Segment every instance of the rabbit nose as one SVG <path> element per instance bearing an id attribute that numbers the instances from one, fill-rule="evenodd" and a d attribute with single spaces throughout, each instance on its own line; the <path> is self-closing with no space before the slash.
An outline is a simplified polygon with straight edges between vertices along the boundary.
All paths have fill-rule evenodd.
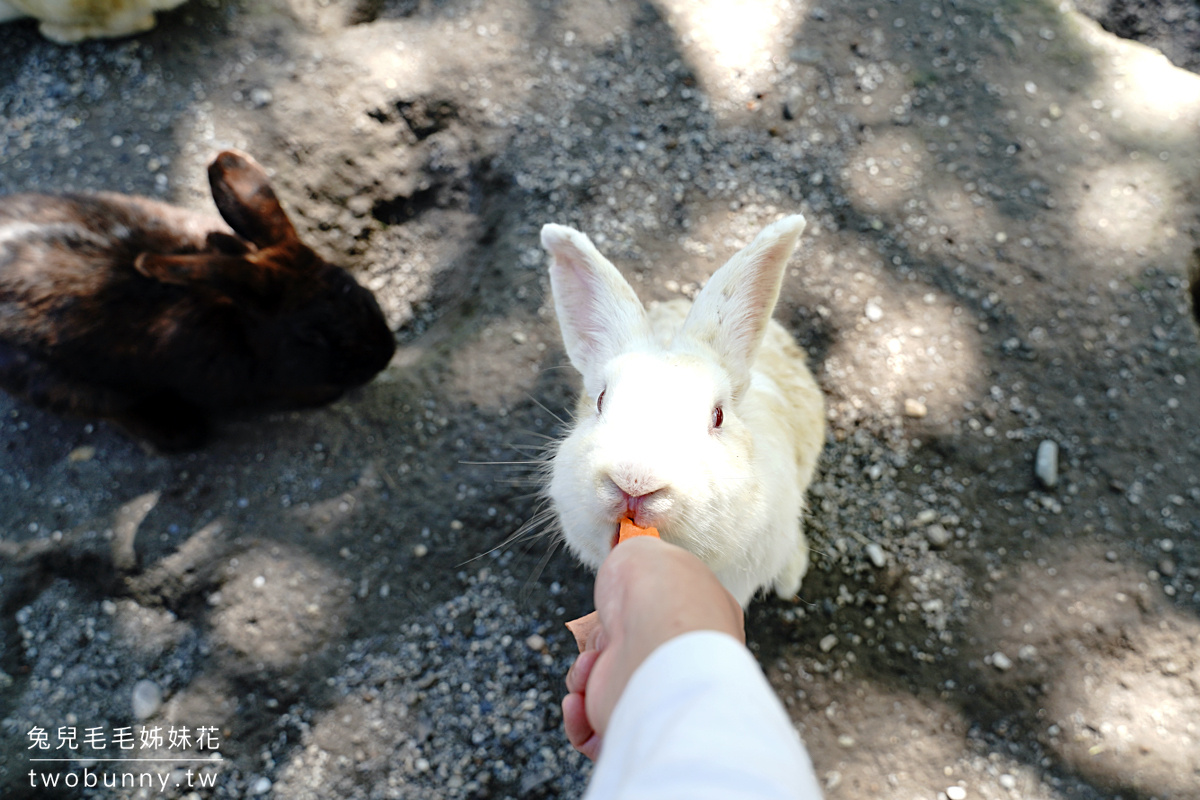
<path id="1" fill-rule="evenodd" d="M 643 494 L 635 495 L 631 494 L 623 489 L 620 489 L 621 500 L 630 519 L 636 519 L 646 500 L 656 493 L 659 490 L 652 490 Z"/>

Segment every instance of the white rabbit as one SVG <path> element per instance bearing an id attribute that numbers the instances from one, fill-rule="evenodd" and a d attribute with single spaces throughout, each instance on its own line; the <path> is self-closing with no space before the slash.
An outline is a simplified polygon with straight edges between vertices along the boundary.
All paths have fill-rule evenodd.
<path id="1" fill-rule="evenodd" d="M 141 33 L 152 29 L 155 24 L 154 11 L 173 9 L 186 0 L 0 0 L 0 22 L 27 16 L 40 20 L 39 30 L 45 37 L 60 43 L 74 43 L 88 38 L 117 37 Z"/>
<path id="2" fill-rule="evenodd" d="M 596 569 L 614 546 L 619 518 L 629 515 L 639 525 L 656 527 L 664 540 L 684 547 L 702 559 L 744 608 L 760 588 L 771 586 L 784 599 L 795 596 L 808 564 L 808 547 L 801 526 L 804 498 L 824 442 L 824 401 L 800 348 L 780 324 L 770 319 L 788 261 L 806 221 L 796 214 L 772 223 L 714 274 L 695 301 L 677 300 L 645 309 L 626 280 L 581 232 L 559 225 L 544 225 L 540 240 L 552 257 L 550 276 L 556 311 L 568 357 L 584 379 L 575 427 L 558 446 L 551 463 L 548 492 L 569 549 L 584 563 Z"/>

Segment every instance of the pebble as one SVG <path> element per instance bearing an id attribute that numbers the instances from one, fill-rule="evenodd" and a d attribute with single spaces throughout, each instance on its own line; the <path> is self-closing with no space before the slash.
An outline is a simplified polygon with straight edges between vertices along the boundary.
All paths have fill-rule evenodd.
<path id="1" fill-rule="evenodd" d="M 938 512 L 932 509 L 924 509 L 919 513 L 910 525 L 910 527 L 918 527 L 930 524 L 938 518 Z"/>
<path id="2" fill-rule="evenodd" d="M 79 463 L 91 461 L 95 457 L 96 451 L 95 447 L 89 446 L 81 446 L 71 451 L 68 455 L 68 461 L 72 463 Z"/>
<path id="3" fill-rule="evenodd" d="M 952 534 L 944 527 L 940 524 L 932 524 L 926 530 L 925 535 L 931 546 L 939 549 L 948 546 L 952 539 Z"/>
<path id="4" fill-rule="evenodd" d="M 829 653 L 838 643 L 838 637 L 833 634 L 828 634 L 820 640 L 819 647 L 822 652 Z"/>
<path id="5" fill-rule="evenodd" d="M 1035 475 L 1045 488 L 1054 488 L 1058 482 L 1058 453 L 1059 449 L 1057 443 L 1051 440 L 1044 440 L 1038 445 L 1035 462 Z"/>
<path id="6" fill-rule="evenodd" d="M 864 310 L 864 314 L 867 320 L 871 322 L 878 322 L 883 316 L 883 310 L 878 304 L 873 301 L 869 301 L 866 305 Z"/>
<path id="7" fill-rule="evenodd" d="M 144 720 L 154 715 L 162 706 L 162 693 L 160 687 L 152 681 L 143 679 L 137 682 L 134 686 L 132 692 L 132 709 L 135 719 Z"/>
<path id="8" fill-rule="evenodd" d="M 911 418 L 919 419 L 923 418 L 927 415 L 928 411 L 926 404 L 914 398 L 907 398 L 904 402 L 904 415 Z"/>
<path id="9" fill-rule="evenodd" d="M 1017 782 L 1015 777 L 1007 773 L 999 775 L 999 783 L 1001 787 L 1010 790 L 1016 788 Z"/>
<path id="10" fill-rule="evenodd" d="M 257 779 L 250 788 L 250 795 L 255 796 L 264 795 L 270 791 L 272 787 L 272 783 L 270 779 L 264 776 Z"/>
<path id="11" fill-rule="evenodd" d="M 947 797 L 951 800 L 965 800 L 967 793 L 963 787 L 959 786 L 950 786 L 945 791 Z"/>
<path id="12" fill-rule="evenodd" d="M 419 543 L 413 547 L 413 555 L 417 558 L 423 558 L 428 554 L 429 548 L 424 544 Z"/>
<path id="13" fill-rule="evenodd" d="M 865 552 L 872 564 L 877 568 L 883 568 L 887 562 L 885 553 L 881 546 L 873 542 L 866 545 Z"/>
<path id="14" fill-rule="evenodd" d="M 1009 657 L 1002 652 L 998 651 L 992 655 L 991 660 L 992 666 L 998 670 L 1003 672 L 1009 670 L 1013 667 L 1013 663 Z"/>
<path id="15" fill-rule="evenodd" d="M 547 644 L 545 638 L 538 634 L 531 634 L 525 641 L 527 647 L 531 650 L 539 652 L 545 650 Z"/>

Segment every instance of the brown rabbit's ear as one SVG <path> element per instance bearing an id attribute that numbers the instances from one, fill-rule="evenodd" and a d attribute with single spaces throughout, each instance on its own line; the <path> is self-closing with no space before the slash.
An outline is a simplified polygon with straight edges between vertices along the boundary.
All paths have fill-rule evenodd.
<path id="1" fill-rule="evenodd" d="M 143 253 L 138 255 L 134 262 L 134 268 L 144 276 L 161 283 L 177 285 L 191 285 L 199 283 L 211 284 L 220 281 L 239 265 L 245 270 L 245 259 L 233 256 L 206 254 L 186 254 L 174 255 L 151 253 Z"/>
<path id="2" fill-rule="evenodd" d="M 239 236 L 262 248 L 297 239 L 295 231 L 269 183 L 265 170 L 249 156 L 238 151 L 228 150 L 218 154 L 208 167 L 209 180 L 215 204 L 224 219 Z"/>
<path id="3" fill-rule="evenodd" d="M 206 242 L 206 247 L 210 251 L 231 255 L 244 255 L 251 252 L 251 245 L 237 236 L 217 231 L 207 233 Z"/>
<path id="4" fill-rule="evenodd" d="M 231 297 L 249 297 L 261 302 L 274 303 L 281 301 L 282 291 L 290 282 L 286 279 L 289 274 L 272 263 L 259 264 L 252 257 L 208 253 L 194 254 L 174 254 L 140 253 L 134 261 L 134 269 L 145 277 L 162 283 L 187 287 L 192 290 L 203 290 Z"/>

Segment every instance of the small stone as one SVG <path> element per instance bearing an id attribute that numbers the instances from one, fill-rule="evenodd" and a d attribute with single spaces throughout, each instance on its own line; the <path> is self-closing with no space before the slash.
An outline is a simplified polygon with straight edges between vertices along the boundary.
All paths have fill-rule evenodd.
<path id="1" fill-rule="evenodd" d="M 413 547 L 413 555 L 417 558 L 423 558 L 429 553 L 429 549 L 424 543 L 419 543 Z"/>
<path id="2" fill-rule="evenodd" d="M 271 103 L 273 99 L 272 93 L 267 88 L 259 87 L 250 91 L 250 101 L 255 108 L 260 108 Z"/>
<path id="3" fill-rule="evenodd" d="M 1161 575 L 1166 578 L 1171 578 L 1175 576 L 1177 569 L 1175 562 L 1169 558 L 1164 558 L 1158 562 L 1158 570 Z"/>
<path id="4" fill-rule="evenodd" d="M 967 793 L 963 787 L 957 785 L 948 787 L 945 792 L 949 800 L 965 800 Z"/>
<path id="5" fill-rule="evenodd" d="M 133 716 L 139 720 L 144 720 L 154 715 L 162 706 L 162 695 L 160 687 L 152 681 L 143 679 L 139 681 L 134 685 L 132 693 L 132 706 Z"/>
<path id="6" fill-rule="evenodd" d="M 907 398 L 904 402 L 904 413 L 907 417 L 919 419 L 923 418 L 927 415 L 928 411 L 926 404 L 914 398 Z"/>
<path id="7" fill-rule="evenodd" d="M 257 779 L 250 787 L 250 794 L 253 796 L 259 796 L 268 793 L 272 787 L 272 782 L 265 776 Z"/>
<path id="8" fill-rule="evenodd" d="M 828 634 L 820 640 L 819 647 L 822 652 L 829 653 L 838 643 L 838 638 L 833 634 Z"/>
<path id="9" fill-rule="evenodd" d="M 1035 462 L 1035 475 L 1044 487 L 1050 489 L 1054 488 L 1058 482 L 1058 453 L 1059 449 L 1057 443 L 1051 440 L 1044 440 L 1038 445 Z"/>
<path id="10" fill-rule="evenodd" d="M 952 539 L 952 534 L 944 527 L 940 524 L 932 524 L 926 530 L 926 537 L 932 547 L 940 549 L 948 546 Z"/>
<path id="11" fill-rule="evenodd" d="M 1002 652 L 998 651 L 992 655 L 991 660 L 992 666 L 998 670 L 1003 672 L 1009 670 L 1013 667 L 1013 663 L 1009 657 Z"/>
<path id="12" fill-rule="evenodd" d="M 837 742 L 840 747 L 847 748 L 855 747 L 856 741 L 853 736 L 847 734 L 843 734 L 838 736 Z"/>
<path id="13" fill-rule="evenodd" d="M 546 640 L 540 634 L 532 634 L 525 641 L 527 647 L 531 650 L 539 652 L 544 650 L 546 646 Z"/>
<path id="14" fill-rule="evenodd" d="M 527 340 L 527 336 L 523 331 L 518 330 L 512 332 L 512 340 L 517 344 L 524 344 Z"/>
<path id="15" fill-rule="evenodd" d="M 93 446 L 81 446 L 71 451 L 68 455 L 68 461 L 72 463 L 77 463 L 88 462 L 94 458 L 96 450 Z"/>
<path id="16" fill-rule="evenodd" d="M 1010 790 L 1016 788 L 1017 782 L 1015 777 L 1007 773 L 1005 773 L 1000 775 L 998 780 L 1001 787 Z"/>
<path id="17" fill-rule="evenodd" d="M 1036 659 L 1038 654 L 1038 650 L 1035 646 L 1028 644 L 1020 646 L 1018 653 L 1018 657 L 1021 661 L 1030 662 Z"/>
<path id="18" fill-rule="evenodd" d="M 938 513 L 932 509 L 923 509 L 910 524 L 910 527 L 918 527 L 930 524 L 938 518 Z"/>
<path id="19" fill-rule="evenodd" d="M 871 322 L 877 322 L 883 318 L 883 310 L 875 301 L 868 301 L 864 310 L 864 314 L 867 320 Z"/>
<path id="20" fill-rule="evenodd" d="M 883 568 L 887 564 L 886 555 L 881 546 L 873 542 L 866 545 L 865 552 L 868 558 L 876 568 Z"/>

